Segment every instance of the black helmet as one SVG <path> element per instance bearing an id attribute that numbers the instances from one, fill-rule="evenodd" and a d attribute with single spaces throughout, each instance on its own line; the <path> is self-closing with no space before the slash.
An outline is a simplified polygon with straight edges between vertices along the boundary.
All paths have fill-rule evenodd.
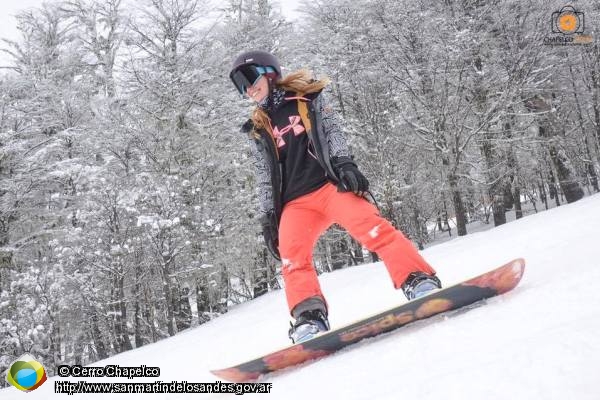
<path id="1" fill-rule="evenodd" d="M 257 50 L 243 52 L 238 55 L 233 62 L 231 71 L 229 76 L 239 92 L 243 94 L 248 87 L 254 84 L 259 77 L 265 74 L 273 78 L 281 77 L 281 68 L 278 59 L 268 52 Z"/>

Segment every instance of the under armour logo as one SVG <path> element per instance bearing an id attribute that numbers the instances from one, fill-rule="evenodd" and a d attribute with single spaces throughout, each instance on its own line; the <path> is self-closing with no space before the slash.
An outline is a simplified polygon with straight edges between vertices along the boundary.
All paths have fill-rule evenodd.
<path id="1" fill-rule="evenodd" d="M 273 130 L 273 134 L 277 141 L 278 149 L 286 145 L 286 143 L 282 136 L 290 131 L 293 131 L 295 136 L 297 136 L 305 132 L 305 128 L 301 123 L 301 117 L 296 115 L 297 116 L 290 116 L 289 118 L 290 124 L 280 130 L 275 126 Z"/>

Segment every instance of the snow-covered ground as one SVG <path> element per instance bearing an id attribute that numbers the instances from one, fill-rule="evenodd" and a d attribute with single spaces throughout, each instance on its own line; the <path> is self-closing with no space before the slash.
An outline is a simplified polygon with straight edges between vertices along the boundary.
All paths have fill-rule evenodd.
<path id="1" fill-rule="evenodd" d="M 524 257 L 528 263 L 522 282 L 513 292 L 488 300 L 487 305 L 450 317 L 417 323 L 378 338 L 367 340 L 336 354 L 293 370 L 265 377 L 262 381 L 272 383 L 271 394 L 244 394 L 250 398 L 273 399 L 401 399 L 422 400 L 433 399 L 456 400 L 481 399 L 561 399 L 600 400 L 600 289 L 599 241 L 600 215 L 600 194 L 574 203 L 528 217 L 485 232 L 476 233 L 428 248 L 423 253 L 447 285 L 460 281 L 517 257 Z M 219 318 L 169 339 L 104 360 L 94 365 L 159 366 L 161 381 L 215 382 L 216 378 L 208 372 L 211 368 L 225 367 L 286 345 L 288 317 L 283 291 L 278 291 L 236 307 Z M 404 301 L 402 293 L 393 289 L 382 263 L 350 268 L 321 276 L 322 287 L 329 300 L 331 324 L 335 327 Z M 34 392 L 24 394 L 13 388 L 0 391 L 1 400 L 42 399 L 67 395 L 54 393 L 55 376 Z M 194 394 L 136 394 L 127 397 L 140 399 L 228 398 L 234 395 Z M 114 394 L 75 394 L 73 398 L 112 399 Z M 88 378 L 87 382 L 123 382 L 127 379 Z M 155 378 L 129 380 L 129 382 L 155 382 Z"/>

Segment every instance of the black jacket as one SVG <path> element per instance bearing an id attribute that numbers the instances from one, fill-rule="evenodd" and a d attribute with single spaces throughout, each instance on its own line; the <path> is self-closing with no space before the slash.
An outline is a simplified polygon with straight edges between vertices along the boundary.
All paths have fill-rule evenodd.
<path id="1" fill-rule="evenodd" d="M 303 96 L 308 99 L 306 103 L 310 125 L 303 122 L 310 143 L 314 149 L 314 154 L 326 173 L 327 178 L 335 184 L 340 180 L 331 164 L 331 157 L 345 156 L 349 157 L 350 153 L 344 136 L 331 109 L 325 102 L 321 92 L 308 94 Z M 278 157 L 277 147 L 273 136 L 265 129 L 256 129 L 249 119 L 242 127 L 242 131 L 249 134 L 255 145 L 255 160 L 259 174 L 263 171 L 262 182 L 269 182 L 269 188 L 261 187 L 261 181 L 259 177 L 259 190 L 263 190 L 263 200 L 272 204 L 263 205 L 261 212 L 265 213 L 274 212 L 274 219 L 278 227 L 283 207 L 282 200 L 282 172 Z"/>

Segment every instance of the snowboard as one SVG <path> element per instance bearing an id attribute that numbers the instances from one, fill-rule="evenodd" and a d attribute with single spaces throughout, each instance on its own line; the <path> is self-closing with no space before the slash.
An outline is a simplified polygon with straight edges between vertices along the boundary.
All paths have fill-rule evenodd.
<path id="1" fill-rule="evenodd" d="M 333 330 L 322 333 L 309 340 L 225 369 L 212 370 L 211 372 L 218 377 L 231 382 L 244 382 L 253 381 L 266 374 L 326 356 L 366 338 L 370 338 L 401 327 L 416 321 L 425 319 L 438 314 L 455 310 L 477 303 L 484 299 L 505 293 L 517 286 L 524 272 L 525 259 L 519 258 L 474 278 L 434 292 L 428 295 L 408 302 Z"/>

